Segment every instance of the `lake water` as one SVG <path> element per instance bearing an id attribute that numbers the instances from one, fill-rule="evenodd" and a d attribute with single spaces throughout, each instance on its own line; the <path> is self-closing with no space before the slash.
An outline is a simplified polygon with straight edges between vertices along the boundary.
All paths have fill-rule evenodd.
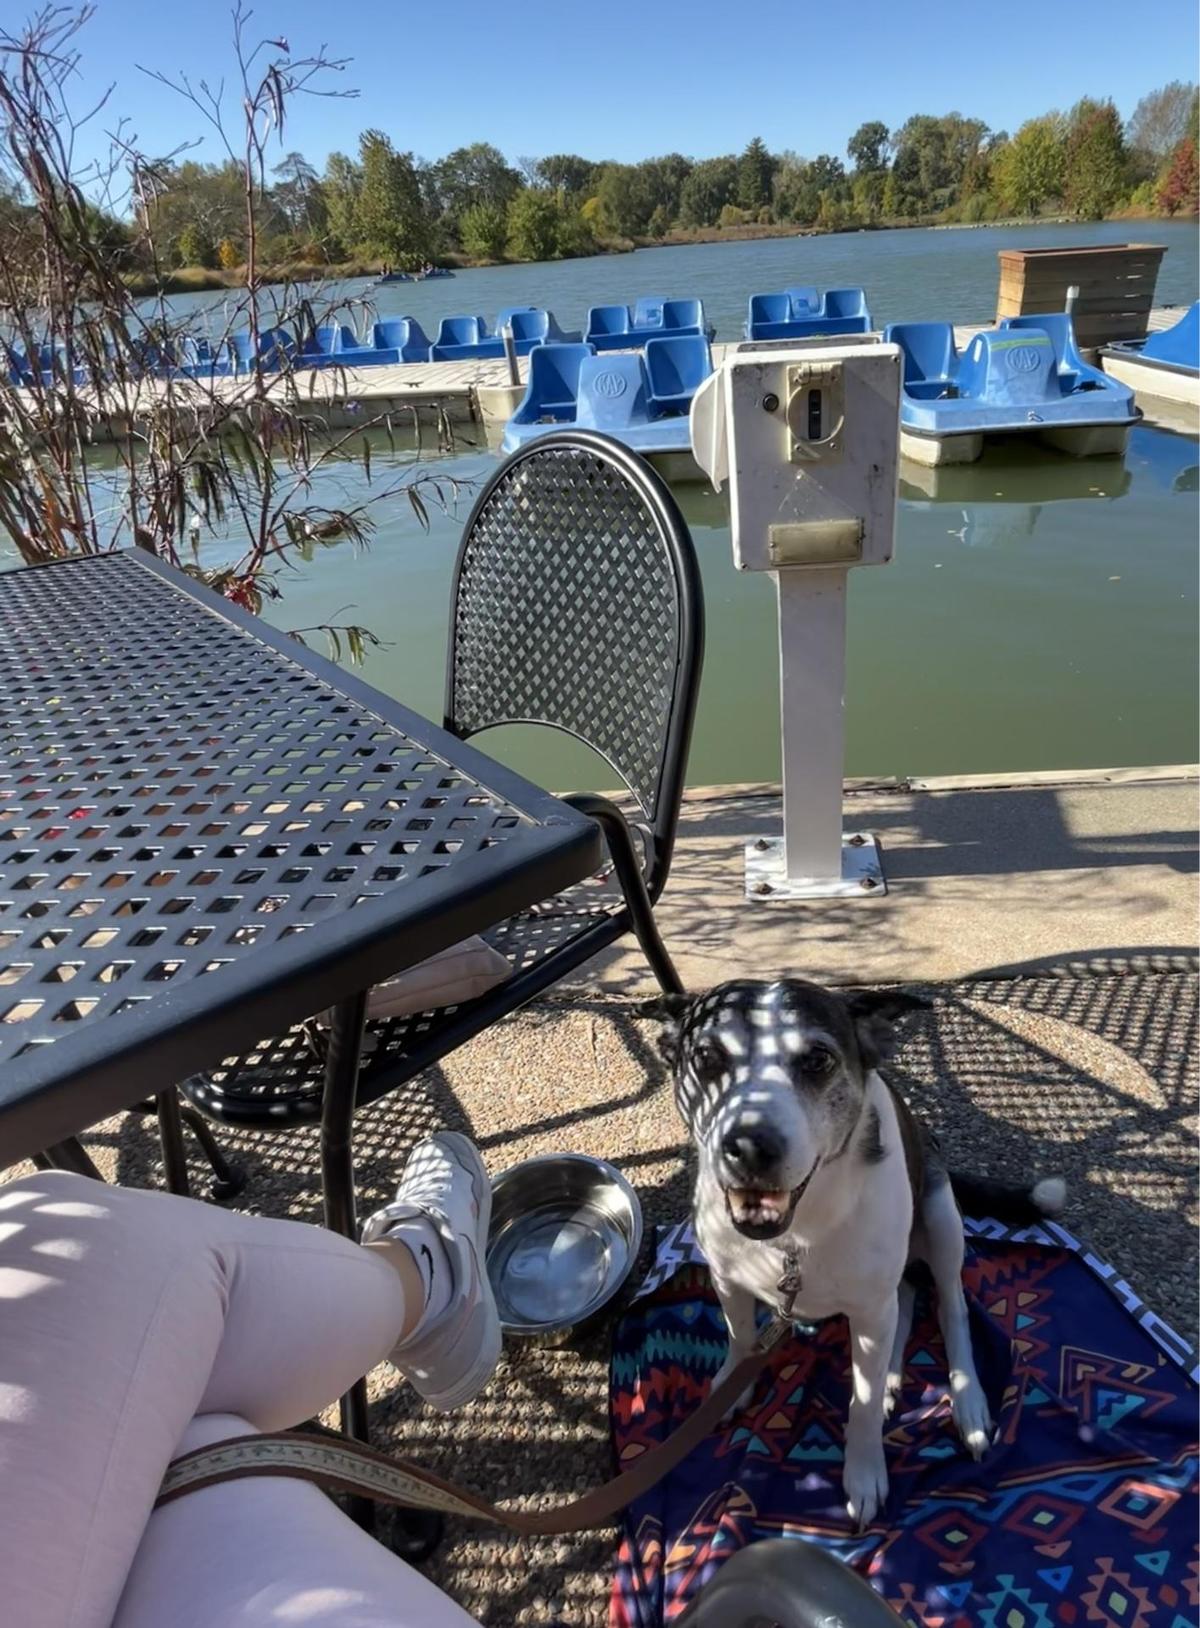
<path id="1" fill-rule="evenodd" d="M 1140 427 L 1124 460 L 1077 461 L 1013 445 L 990 450 L 978 465 L 936 472 L 903 467 L 896 559 L 889 567 L 850 573 L 846 768 L 850 774 L 934 774 L 1147 764 L 1191 760 L 1196 756 L 1196 558 L 1198 453 L 1195 439 Z M 876 323 L 912 317 L 986 321 L 994 312 L 998 248 L 1137 240 L 1167 243 L 1156 300 L 1184 304 L 1197 298 L 1197 227 L 1183 222 L 1135 222 L 1093 226 L 889 232 L 647 250 L 626 256 L 459 272 L 455 279 L 371 290 L 382 314 L 410 313 L 429 330 L 441 315 L 526 303 L 550 307 L 565 327 L 580 325 L 588 306 L 655 293 L 702 297 L 721 338 L 739 337 L 749 293 L 800 283 L 865 286 Z M 334 617 L 363 622 L 388 643 L 368 657 L 366 677 L 427 715 L 439 717 L 451 565 L 469 494 L 454 517 L 435 514 L 429 534 L 419 531 L 405 502 L 390 501 L 368 552 L 333 547 L 288 582 L 268 616 L 286 628 Z M 706 670 L 689 770 L 692 785 L 778 778 L 779 748 L 774 596 L 770 579 L 734 573 L 724 499 L 697 486 L 678 491 L 701 558 L 708 618 Z M 581 756 L 558 737 L 509 732 L 492 744 L 526 772 L 558 788 L 590 777 Z M 436 466 L 462 480 L 479 482 L 495 465 L 486 449 L 466 447 Z"/>

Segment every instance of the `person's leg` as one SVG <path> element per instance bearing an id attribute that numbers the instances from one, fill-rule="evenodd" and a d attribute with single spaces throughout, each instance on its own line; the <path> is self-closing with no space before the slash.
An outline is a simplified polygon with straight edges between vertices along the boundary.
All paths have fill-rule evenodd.
<path id="1" fill-rule="evenodd" d="M 294 1480 L 265 1478 L 228 1483 L 198 1491 L 153 1513 L 136 1555 L 111 1628 L 264 1628 L 295 1624 L 299 1628 L 477 1628 L 476 1623 L 434 1585 L 361 1530 L 313 1485 Z M 249 1431 L 248 1422 L 234 1415 L 212 1414 L 195 1420 L 184 1435 L 182 1451 Z"/>
<path id="2" fill-rule="evenodd" d="M 383 1257 L 321 1229 L 239 1215 L 163 1194 L 121 1189 L 49 1171 L 0 1189 L 0 1577 L 4 1578 L 5 1613 L 25 1628 L 108 1626 L 164 1471 L 194 1413 L 221 1406 L 220 1393 L 237 1391 L 253 1405 L 238 1409 L 262 1429 L 294 1425 L 387 1355 L 406 1319 L 402 1279 Z M 240 1386 L 220 1354 L 228 1325 L 243 1354 Z M 266 1340 L 241 1339 L 242 1327 L 256 1317 L 266 1322 Z"/>
<path id="3" fill-rule="evenodd" d="M 427 1395 L 426 1364 L 461 1398 L 478 1388 L 480 1342 L 498 1343 L 498 1325 L 479 1318 L 479 1266 L 490 1196 L 478 1155 L 462 1138 L 446 1138 L 441 1201 L 430 1195 L 427 1170 L 416 1202 L 405 1199 L 405 1182 L 375 1247 L 363 1248 L 323 1229 L 235 1214 L 162 1194 L 123 1190 L 52 1172 L 0 1188 L 0 1574 L 5 1580 L 6 1605 L 24 1628 L 107 1628 L 166 1467 L 194 1414 L 234 1412 L 260 1430 L 287 1428 L 326 1405 L 371 1367 L 390 1354 Z M 398 1223 L 401 1241 L 382 1235 Z"/>

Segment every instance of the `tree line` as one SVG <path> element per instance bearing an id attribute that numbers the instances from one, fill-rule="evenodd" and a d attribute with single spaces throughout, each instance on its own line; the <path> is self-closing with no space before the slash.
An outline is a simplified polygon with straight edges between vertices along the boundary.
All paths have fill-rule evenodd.
<path id="1" fill-rule="evenodd" d="M 975 222 L 1050 214 L 1091 221 L 1115 214 L 1194 213 L 1197 209 L 1198 87 L 1175 81 L 1144 97 L 1125 123 L 1111 100 L 1082 99 L 1066 113 L 1051 112 L 1027 121 L 1010 135 L 959 113 L 914 115 L 894 131 L 880 120 L 862 123 L 842 156 L 772 153 L 757 136 L 739 153 L 696 161 L 677 152 L 626 165 L 562 153 L 512 164 L 492 144 L 476 142 L 431 163 L 400 149 L 379 129 L 364 131 L 355 156 L 334 152 L 320 172 L 296 151 L 274 166 L 262 205 L 258 253 L 265 263 L 339 264 L 370 259 L 405 268 L 458 255 L 476 261 L 538 261 L 587 253 L 615 244 L 765 227 L 835 229 L 905 222 Z M 244 260 L 245 180 L 238 164 L 208 165 L 189 160 L 167 165 L 132 223 L 111 223 L 134 269 L 149 235 L 171 265 L 235 268 Z"/>

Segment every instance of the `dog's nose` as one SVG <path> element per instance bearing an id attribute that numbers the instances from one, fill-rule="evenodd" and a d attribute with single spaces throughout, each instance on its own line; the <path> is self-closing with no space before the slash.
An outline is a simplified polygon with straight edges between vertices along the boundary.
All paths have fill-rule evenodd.
<path id="1" fill-rule="evenodd" d="M 721 1146 L 724 1159 L 733 1174 L 748 1177 L 760 1175 L 778 1162 L 783 1152 L 783 1144 L 778 1134 L 767 1125 L 739 1125 L 729 1129 L 723 1136 Z"/>

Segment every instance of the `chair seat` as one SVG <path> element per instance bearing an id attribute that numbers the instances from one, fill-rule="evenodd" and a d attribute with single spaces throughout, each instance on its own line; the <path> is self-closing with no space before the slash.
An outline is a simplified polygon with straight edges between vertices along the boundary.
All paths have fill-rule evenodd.
<path id="1" fill-rule="evenodd" d="M 583 884 L 531 911 L 514 916 L 482 936 L 510 962 L 514 976 L 487 993 L 461 1005 L 367 1023 L 357 1101 L 360 1108 L 395 1089 L 498 1019 L 516 1010 L 627 931 L 619 889 L 608 880 Z M 320 1116 L 325 1066 L 311 1026 L 299 1025 L 179 1084 L 181 1094 L 210 1117 L 225 1123 L 262 1128 L 314 1123 Z"/>

